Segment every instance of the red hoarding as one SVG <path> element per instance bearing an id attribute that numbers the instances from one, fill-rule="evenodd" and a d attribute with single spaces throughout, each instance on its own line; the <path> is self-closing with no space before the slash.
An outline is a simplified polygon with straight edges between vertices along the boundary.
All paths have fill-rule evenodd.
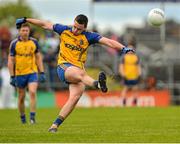
<path id="1" fill-rule="evenodd" d="M 121 92 L 119 91 L 114 91 L 106 93 L 103 93 L 99 91 L 87 91 L 83 93 L 83 94 L 77 105 L 77 106 L 82 107 L 98 107 L 102 106 L 111 107 L 119 107 L 123 106 L 123 98 L 120 96 Z M 156 90 L 154 91 L 139 91 L 138 93 L 137 102 L 137 106 L 142 107 L 152 107 L 157 106 L 164 107 L 169 105 L 170 103 L 170 95 L 168 90 Z M 55 94 L 56 100 L 56 106 L 61 107 L 64 105 L 68 98 L 69 93 L 67 92 L 69 91 L 64 91 L 62 92 L 58 92 Z M 134 106 L 133 102 L 134 100 L 134 98 L 133 93 L 129 92 L 126 97 L 126 106 Z"/>

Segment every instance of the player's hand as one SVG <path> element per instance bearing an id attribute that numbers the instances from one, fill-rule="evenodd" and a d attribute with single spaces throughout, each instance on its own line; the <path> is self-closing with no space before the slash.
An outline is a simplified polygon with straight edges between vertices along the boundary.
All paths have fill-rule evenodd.
<path id="1" fill-rule="evenodd" d="M 121 51 L 121 55 L 124 54 L 125 54 L 130 51 L 135 52 L 135 50 L 131 48 L 125 47 L 123 47 Z"/>
<path id="2" fill-rule="evenodd" d="M 44 72 L 40 72 L 39 77 L 39 81 L 43 83 L 46 81 L 46 77 Z"/>
<path id="3" fill-rule="evenodd" d="M 17 19 L 16 20 L 16 28 L 19 29 L 20 28 L 22 24 L 26 22 L 26 17 L 21 18 Z"/>
<path id="4" fill-rule="evenodd" d="M 10 79 L 10 84 L 15 87 L 16 85 L 16 80 L 15 76 L 11 76 Z"/>

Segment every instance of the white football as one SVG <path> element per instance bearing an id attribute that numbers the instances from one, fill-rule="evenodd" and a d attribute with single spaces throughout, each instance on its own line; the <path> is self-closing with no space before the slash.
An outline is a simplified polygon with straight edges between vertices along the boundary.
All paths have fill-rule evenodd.
<path id="1" fill-rule="evenodd" d="M 165 16 L 164 11 L 158 8 L 153 8 L 155 9 L 151 9 L 148 14 L 148 21 L 151 25 L 155 26 L 159 26 L 163 24 L 165 21 Z"/>

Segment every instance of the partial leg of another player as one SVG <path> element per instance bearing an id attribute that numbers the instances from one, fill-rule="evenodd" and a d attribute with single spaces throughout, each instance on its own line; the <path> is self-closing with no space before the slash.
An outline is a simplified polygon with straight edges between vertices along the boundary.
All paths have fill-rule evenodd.
<path id="1" fill-rule="evenodd" d="M 25 108 L 24 99 L 25 101 L 25 89 L 23 88 L 18 88 L 18 107 L 20 114 L 21 121 L 23 124 L 26 123 Z"/>
<path id="2" fill-rule="evenodd" d="M 28 88 L 30 97 L 30 122 L 31 124 L 35 124 L 36 120 L 35 122 L 36 108 L 36 95 L 38 84 L 37 82 L 32 82 L 28 84 Z"/>
<path id="3" fill-rule="evenodd" d="M 133 100 L 133 105 L 136 106 L 138 105 L 138 92 L 139 88 L 138 84 L 137 84 L 133 86 L 132 89 L 134 95 Z"/>
<path id="4" fill-rule="evenodd" d="M 126 101 L 126 96 L 128 89 L 128 88 L 125 84 L 121 92 L 122 102 L 123 106 L 126 106 L 127 100 Z"/>

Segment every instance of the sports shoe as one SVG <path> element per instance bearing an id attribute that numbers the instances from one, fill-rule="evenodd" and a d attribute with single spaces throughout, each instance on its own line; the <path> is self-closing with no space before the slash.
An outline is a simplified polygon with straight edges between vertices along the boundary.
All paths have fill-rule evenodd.
<path id="1" fill-rule="evenodd" d="M 21 115 L 20 117 L 21 121 L 22 124 L 26 124 L 26 119 L 25 115 Z"/>
<path id="2" fill-rule="evenodd" d="M 58 128 L 57 130 L 58 126 L 56 124 L 52 124 L 52 126 L 47 130 L 52 133 L 53 133 L 57 132 Z"/>
<path id="3" fill-rule="evenodd" d="M 33 124 L 35 124 L 35 122 L 36 124 L 35 119 L 30 119 L 30 123 Z"/>
<path id="4" fill-rule="evenodd" d="M 26 124 L 26 120 L 21 120 L 22 125 L 23 124 Z"/>
<path id="5" fill-rule="evenodd" d="M 49 128 L 49 130 L 48 131 L 52 133 L 53 133 L 57 132 L 57 128 Z"/>
<path id="6" fill-rule="evenodd" d="M 106 91 L 107 93 L 108 89 L 106 83 L 106 75 L 103 71 L 99 73 L 99 80 L 98 80 L 100 85 L 101 91 L 105 93 Z"/>

